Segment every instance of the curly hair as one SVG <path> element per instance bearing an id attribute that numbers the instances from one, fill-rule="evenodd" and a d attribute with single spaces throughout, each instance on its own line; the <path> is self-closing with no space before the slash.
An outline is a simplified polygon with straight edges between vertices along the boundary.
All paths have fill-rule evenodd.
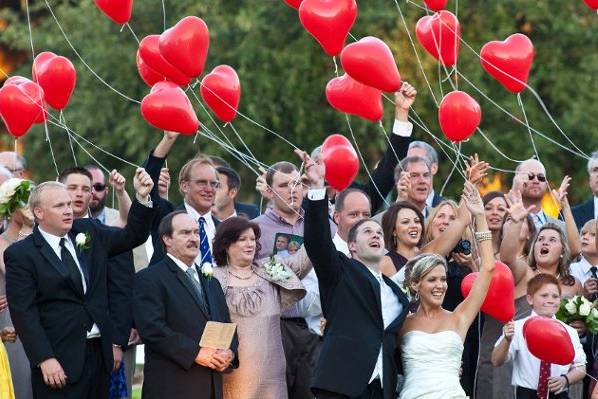
<path id="1" fill-rule="evenodd" d="M 255 252 L 256 256 L 260 251 L 261 247 L 259 241 L 261 234 L 260 227 L 255 223 L 243 217 L 232 217 L 220 223 L 217 227 L 213 243 L 212 255 L 217 266 L 225 266 L 228 262 L 227 252 L 230 246 L 239 240 L 240 236 L 248 229 L 252 229 L 255 235 L 256 243 L 256 248 Z"/>

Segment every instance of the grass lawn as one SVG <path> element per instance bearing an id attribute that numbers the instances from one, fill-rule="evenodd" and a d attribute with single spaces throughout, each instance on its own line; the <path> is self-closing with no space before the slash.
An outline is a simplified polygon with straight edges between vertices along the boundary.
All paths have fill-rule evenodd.
<path id="1" fill-rule="evenodd" d="M 132 390 L 132 399 L 141 399 L 141 388 L 137 388 Z"/>

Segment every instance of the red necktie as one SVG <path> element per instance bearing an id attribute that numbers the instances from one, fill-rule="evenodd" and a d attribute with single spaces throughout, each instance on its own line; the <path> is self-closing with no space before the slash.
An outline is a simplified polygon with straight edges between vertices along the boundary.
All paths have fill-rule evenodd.
<path id="1" fill-rule="evenodd" d="M 538 398 L 543 399 L 547 399 L 548 389 L 548 380 L 550 376 L 551 367 L 550 363 L 542 360 L 540 366 L 539 378 L 538 382 L 537 393 Z"/>

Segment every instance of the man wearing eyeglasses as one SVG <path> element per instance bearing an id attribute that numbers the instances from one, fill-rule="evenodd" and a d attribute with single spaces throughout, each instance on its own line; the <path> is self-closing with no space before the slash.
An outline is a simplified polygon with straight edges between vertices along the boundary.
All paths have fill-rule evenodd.
<path id="1" fill-rule="evenodd" d="M 165 255 L 158 233 L 158 227 L 162 218 L 171 212 L 177 210 L 185 210 L 192 218 L 198 222 L 200 238 L 200 250 L 195 262 L 201 267 L 204 263 L 213 263 L 212 254 L 212 242 L 219 222 L 212 214 L 212 208 L 219 185 L 218 174 L 214 165 L 208 157 L 193 158 L 182 167 L 179 173 L 179 190 L 183 197 L 183 203 L 177 206 L 165 199 L 159 197 L 157 188 L 161 169 L 170 150 L 179 135 L 173 132 L 165 132 L 162 140 L 150 155 L 144 166 L 154 181 L 154 189 L 152 193 L 152 200 L 159 203 L 159 214 L 154 221 L 152 232 L 152 239 L 154 251 L 150 264 L 160 261 Z"/>

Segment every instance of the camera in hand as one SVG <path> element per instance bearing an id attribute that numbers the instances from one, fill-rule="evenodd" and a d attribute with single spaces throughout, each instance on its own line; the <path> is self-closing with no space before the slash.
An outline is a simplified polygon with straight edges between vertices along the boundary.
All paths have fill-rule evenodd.
<path id="1" fill-rule="evenodd" d="M 471 242 L 468 240 L 461 239 L 457 244 L 452 251 L 452 253 L 460 253 L 464 255 L 468 255 L 471 254 Z"/>

